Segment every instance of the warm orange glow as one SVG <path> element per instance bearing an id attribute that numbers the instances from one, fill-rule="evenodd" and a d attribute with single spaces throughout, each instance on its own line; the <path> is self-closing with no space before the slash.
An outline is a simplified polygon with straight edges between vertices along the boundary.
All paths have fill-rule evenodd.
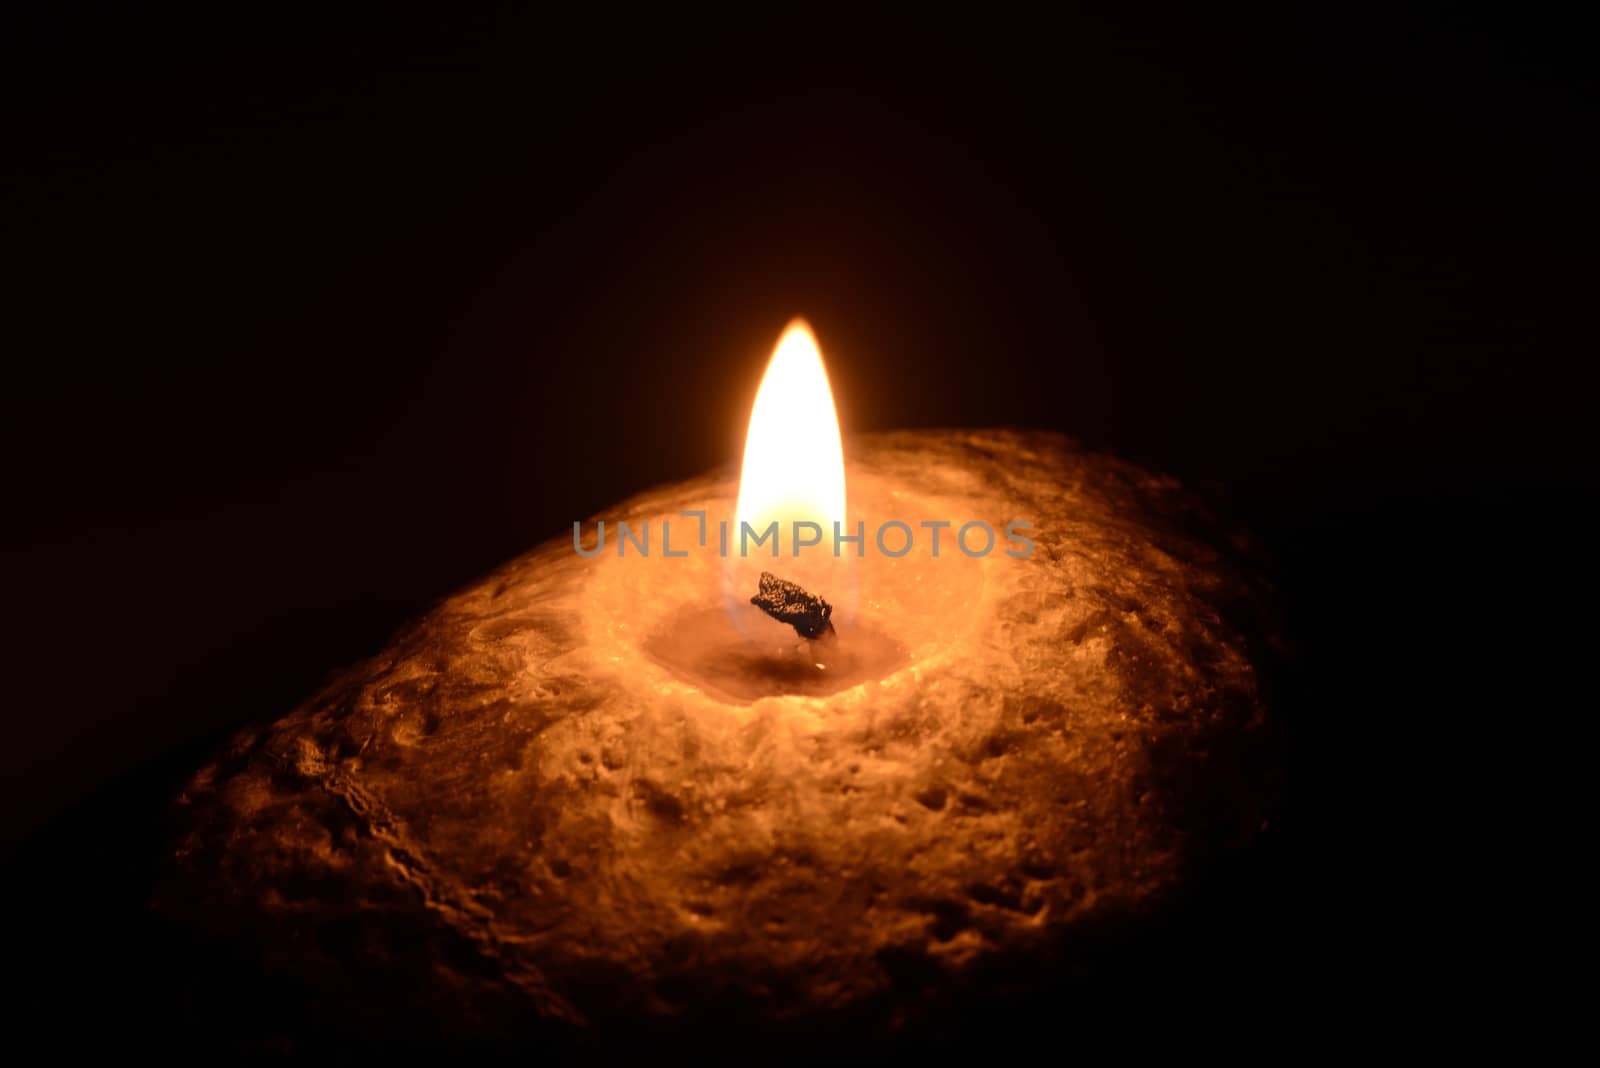
<path id="1" fill-rule="evenodd" d="M 793 521 L 817 522 L 830 542 L 835 520 L 844 523 L 846 494 L 841 438 L 832 394 L 817 341 L 804 320 L 795 318 L 785 330 L 774 351 L 757 394 L 747 432 L 736 511 L 737 521 L 747 521 L 758 531 L 776 519 L 786 547 Z"/>

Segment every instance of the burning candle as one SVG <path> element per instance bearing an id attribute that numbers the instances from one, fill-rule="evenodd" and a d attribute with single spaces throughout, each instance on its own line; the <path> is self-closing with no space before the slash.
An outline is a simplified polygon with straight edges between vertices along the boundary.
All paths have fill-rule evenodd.
<path id="1" fill-rule="evenodd" d="M 429 1004 L 448 1027 L 521 1026 L 532 1018 L 580 1027 L 646 1018 L 709 1023 L 734 1005 L 750 1020 L 870 1019 L 888 1027 L 955 996 L 978 970 L 993 977 L 1042 957 L 1070 957 L 1077 939 L 1158 904 L 1197 858 L 1259 824 L 1258 771 L 1247 758 L 1265 715 L 1247 639 L 1255 588 L 1208 536 L 1205 520 L 1175 484 L 1048 434 L 987 430 L 891 433 L 854 439 L 846 462 L 821 356 L 808 328 L 797 322 L 781 338 L 753 408 L 740 475 L 725 470 L 639 495 L 457 593 L 279 723 L 247 733 L 193 779 L 182 799 L 189 821 L 161 901 L 168 914 L 236 934 L 331 998 L 359 997 L 361 969 L 384 974 L 387 996 Z M 366 931 L 343 957 L 292 951 L 323 930 Z M 775 522 L 777 541 L 747 542 Z"/>
<path id="2" fill-rule="evenodd" d="M 604 517 L 588 527 L 574 523 L 574 550 L 591 557 L 582 567 L 576 612 L 588 622 L 591 645 L 615 662 L 652 661 L 665 671 L 651 685 L 674 699 L 700 696 L 718 707 L 789 695 L 821 697 L 877 682 L 910 664 L 926 664 L 958 651 L 976 619 L 986 567 L 1013 565 L 1032 548 L 1019 520 L 1003 521 L 1004 499 L 975 496 L 959 485 L 920 493 L 914 484 L 858 463 L 847 477 L 836 414 L 820 351 L 808 326 L 798 320 L 783 332 L 753 405 L 736 495 L 725 481 L 713 482 L 685 500 L 683 487 L 670 487 L 630 501 L 615 511 L 608 543 Z M 829 615 L 824 628 L 814 634 L 757 606 L 764 576 L 770 585 L 821 603 Z M 654 553 L 647 544 L 650 530 L 659 538 Z"/>

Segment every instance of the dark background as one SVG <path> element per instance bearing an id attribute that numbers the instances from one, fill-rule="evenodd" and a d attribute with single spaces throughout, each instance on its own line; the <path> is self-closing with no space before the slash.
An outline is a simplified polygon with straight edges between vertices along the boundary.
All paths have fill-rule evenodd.
<path id="1" fill-rule="evenodd" d="M 1281 709 L 1297 767 L 1278 825 L 1227 904 L 1197 903 L 1200 949 L 1227 944 L 1231 971 L 1289 998 L 1329 929 L 1310 922 L 1298 852 L 1319 754 L 1387 746 L 1389 719 L 1461 716 L 1471 616 L 1484 558 L 1515 509 L 1566 486 L 1589 394 L 1562 382 L 1567 365 L 1591 358 L 1565 328 L 1593 274 L 1572 221 L 1594 178 L 1586 89 L 1560 28 L 1438 10 L 1399 18 L 1067 15 L 1015 24 L 799 8 L 782 18 L 704 23 L 629 16 L 579 28 L 538 15 L 28 16 L 7 26 L 4 434 L 7 675 L 0 826 L 30 927 L 141 952 L 135 934 L 166 797 L 233 728 L 285 712 L 329 671 L 369 653 L 433 599 L 632 492 L 731 460 L 769 347 L 790 315 L 806 314 L 823 342 L 846 430 L 1013 423 L 1061 430 L 1204 487 L 1263 543 L 1295 652 Z M 1318 847 L 1313 873 L 1365 833 L 1355 814 Z M 94 996 L 60 975 L 42 984 L 46 998 Z"/>

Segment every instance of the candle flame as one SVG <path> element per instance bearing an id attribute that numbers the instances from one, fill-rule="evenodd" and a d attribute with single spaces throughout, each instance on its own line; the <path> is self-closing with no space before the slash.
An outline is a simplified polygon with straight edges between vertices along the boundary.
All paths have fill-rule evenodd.
<path id="1" fill-rule="evenodd" d="M 776 346 L 756 396 L 746 438 L 735 517 L 759 531 L 776 519 L 786 546 L 794 521 L 810 521 L 821 525 L 825 538 L 831 539 L 834 521 L 845 522 L 845 481 L 841 439 L 834 402 L 819 346 L 807 323 L 798 317 L 787 326 Z"/>

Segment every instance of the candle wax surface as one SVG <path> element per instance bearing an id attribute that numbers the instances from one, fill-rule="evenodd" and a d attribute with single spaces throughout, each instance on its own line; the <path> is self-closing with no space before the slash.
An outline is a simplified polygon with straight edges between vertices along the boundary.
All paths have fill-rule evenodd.
<path id="1" fill-rule="evenodd" d="M 580 1029 L 652 1019 L 717 1029 L 730 1017 L 796 1025 L 847 1018 L 864 1027 L 899 1026 L 1041 959 L 1062 960 L 1162 901 L 1196 864 L 1259 828 L 1266 782 L 1255 740 L 1268 720 L 1257 676 L 1261 590 L 1193 499 L 1172 482 L 1051 435 L 1006 431 L 901 432 L 846 441 L 849 513 L 869 523 L 934 520 L 989 522 L 998 542 L 985 559 L 963 557 L 947 529 L 941 557 L 884 558 L 871 543 L 843 589 L 811 591 L 840 602 L 836 664 L 775 620 L 739 621 L 723 605 L 723 559 L 693 544 L 697 523 L 679 511 L 705 509 L 712 524 L 732 509 L 732 470 L 641 494 L 596 518 L 651 522 L 651 557 L 578 556 L 568 531 L 451 597 L 278 723 L 247 732 L 192 780 L 182 797 L 185 828 L 159 906 L 175 923 L 228 932 L 331 1004 L 382 996 L 384 1019 L 419 1004 L 452 1026 L 521 1028 L 536 1020 Z M 1032 556 L 1006 557 L 1005 523 L 1031 521 Z M 659 521 L 670 518 L 685 558 L 661 557 Z M 783 559 L 743 561 L 784 576 Z M 325 936 L 345 952 L 308 953 Z"/>

